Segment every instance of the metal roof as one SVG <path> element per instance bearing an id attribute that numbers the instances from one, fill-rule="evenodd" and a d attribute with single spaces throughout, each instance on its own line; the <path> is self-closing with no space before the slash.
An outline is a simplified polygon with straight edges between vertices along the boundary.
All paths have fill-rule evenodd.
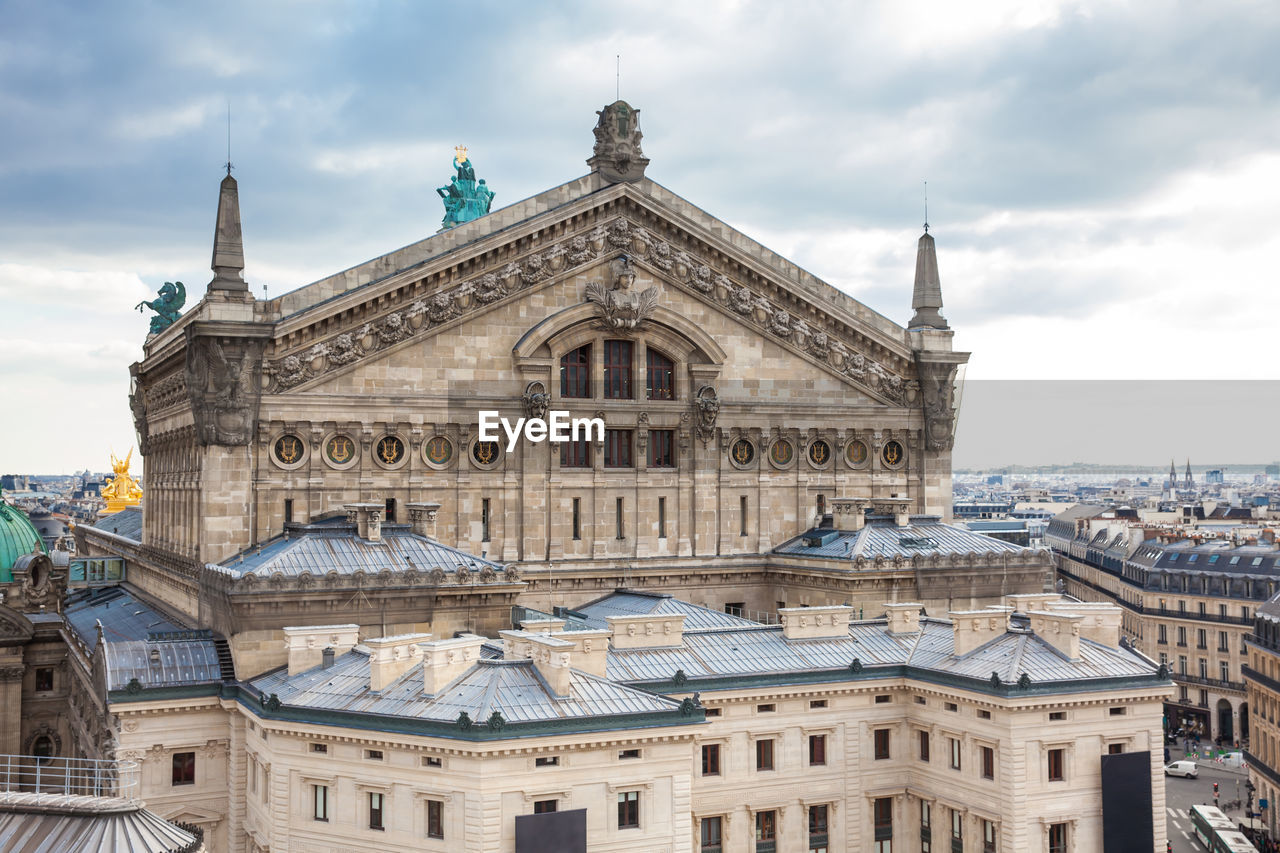
<path id="1" fill-rule="evenodd" d="M 685 615 L 684 630 L 721 627 L 752 626 L 760 624 L 744 617 L 736 616 L 678 599 L 669 594 L 624 590 L 619 590 L 571 611 L 563 611 L 564 618 L 577 617 L 583 627 L 602 629 L 608 627 L 606 618 L 610 616 L 655 615 Z"/>
<path id="2" fill-rule="evenodd" d="M 26 804 L 6 798 L 0 804 L 0 849 L 8 853 L 66 853 L 70 851 L 94 851 L 98 853 L 173 853 L 205 849 L 196 836 L 142 808 L 132 808 L 98 812 L 87 810 L 83 813 L 43 812 L 37 803 Z M 95 798 L 81 798 L 92 804 Z"/>
<path id="3" fill-rule="evenodd" d="M 569 695 L 561 698 L 553 694 L 532 660 L 500 660 L 483 658 L 434 696 L 425 695 L 421 665 L 414 666 L 381 692 L 370 691 L 369 650 L 361 645 L 334 660 L 330 668 L 317 667 L 290 677 L 284 669 L 251 681 L 254 688 L 266 694 L 275 694 L 285 706 L 345 711 L 453 723 L 464 710 L 477 723 L 486 720 L 497 710 L 509 722 L 531 722 L 678 711 L 679 702 L 576 670 L 571 671 Z"/>
<path id="4" fill-rule="evenodd" d="M 141 541 L 141 537 L 143 522 L 143 512 L 141 506 L 131 506 L 102 518 L 92 525 L 94 529 L 101 530 L 136 541 Z"/>
<path id="5" fill-rule="evenodd" d="M 295 527 L 257 547 L 224 561 L 220 566 L 236 576 L 250 575 L 269 576 L 279 572 L 287 576 L 305 574 L 324 575 L 334 570 L 340 574 L 354 574 L 357 570 L 373 575 L 385 569 L 401 572 L 411 568 L 427 572 L 438 566 L 450 574 L 460 565 L 475 571 L 487 566 L 502 570 L 501 564 L 412 533 L 405 526 L 383 525 L 380 539 L 375 541 L 359 538 L 354 525 L 343 521 Z"/>
<path id="6" fill-rule="evenodd" d="M 899 526 L 890 519 L 869 518 L 861 531 L 835 531 L 836 535 L 824 544 L 811 546 L 805 542 L 818 533 L 829 533 L 833 531 L 813 529 L 777 547 L 775 553 L 791 555 L 846 559 L 902 556 L 908 558 L 918 555 L 1023 552 L 1028 549 L 957 526 L 943 523 L 934 516 L 912 516 L 908 524 Z"/>
<path id="7" fill-rule="evenodd" d="M 1045 641 L 1024 629 L 1011 629 L 962 657 L 956 657 L 952 622 L 922 618 L 920 631 L 913 634 L 889 634 L 886 619 L 855 622 L 850 627 L 849 636 L 826 639 L 787 640 L 780 625 L 685 632 L 682 647 L 669 648 L 608 650 L 608 676 L 621 682 L 667 680 L 679 669 L 689 678 L 790 673 L 847 667 L 856 657 L 864 666 L 901 664 L 954 675 L 986 679 L 995 671 L 1004 682 L 1016 682 L 1025 672 L 1033 682 L 1061 682 L 1081 679 L 1152 675 L 1157 667 L 1128 649 L 1112 648 L 1081 637 L 1079 660 L 1069 660 Z"/>
<path id="8" fill-rule="evenodd" d="M 212 632 L 192 630 L 176 623 L 160 611 L 136 598 L 125 587 L 113 586 L 86 590 L 69 596 L 64 607 L 64 619 L 90 649 L 97 649 L 97 624 L 101 623 L 105 647 L 103 651 L 109 690 L 125 689 L 135 677 L 142 687 L 153 687 L 215 682 L 222 678 Z"/>

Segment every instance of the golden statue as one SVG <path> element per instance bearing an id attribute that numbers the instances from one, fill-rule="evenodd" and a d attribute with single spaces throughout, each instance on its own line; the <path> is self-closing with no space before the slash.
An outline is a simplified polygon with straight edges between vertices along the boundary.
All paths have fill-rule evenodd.
<path id="1" fill-rule="evenodd" d="M 120 461 L 112 452 L 111 460 L 114 477 L 102 490 L 102 496 L 106 501 L 106 507 L 98 514 L 104 516 L 118 512 L 129 506 L 135 506 L 141 503 L 143 493 L 141 488 L 129 473 L 132 452 L 131 448 L 125 459 Z"/>

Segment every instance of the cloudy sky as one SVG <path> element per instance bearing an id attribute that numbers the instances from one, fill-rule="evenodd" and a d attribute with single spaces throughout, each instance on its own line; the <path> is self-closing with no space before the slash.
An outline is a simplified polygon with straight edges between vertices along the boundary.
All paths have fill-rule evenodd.
<path id="1" fill-rule="evenodd" d="M 452 145 L 466 143 L 501 206 L 585 173 L 596 110 L 615 97 L 615 55 L 622 54 L 621 94 L 641 110 L 649 176 L 899 322 L 906 322 L 925 180 L 947 306 L 958 348 L 973 351 L 968 379 L 1275 379 L 1280 205 L 1280 5 L 1273 3 L 912 2 L 856 3 L 363 3 L 78 4 L 3 0 L 0 9 L 0 329 L 1 471 L 54 472 L 105 467 L 108 450 L 123 453 L 134 441 L 127 405 L 128 364 L 139 356 L 148 320 L 130 309 L 167 280 L 184 280 L 198 295 L 205 283 L 231 103 L 232 155 L 241 195 L 248 281 L 274 295 L 433 233 L 443 212 L 433 188 L 447 182 Z M 1258 429 L 1246 441 L 1220 462 L 1280 456 Z M 1065 450 L 1007 462 L 1071 461 Z"/>

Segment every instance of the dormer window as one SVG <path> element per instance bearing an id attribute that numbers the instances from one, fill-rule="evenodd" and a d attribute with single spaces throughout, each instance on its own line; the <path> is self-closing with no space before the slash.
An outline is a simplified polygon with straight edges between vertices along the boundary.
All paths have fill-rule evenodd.
<path id="1" fill-rule="evenodd" d="M 561 359 L 561 398 L 591 398 L 591 393 L 590 375 L 591 371 L 591 347 L 589 343 L 566 353 Z"/>

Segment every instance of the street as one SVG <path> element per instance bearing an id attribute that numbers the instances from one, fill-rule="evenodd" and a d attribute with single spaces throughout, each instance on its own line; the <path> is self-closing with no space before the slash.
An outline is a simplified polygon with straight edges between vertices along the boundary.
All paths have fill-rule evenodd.
<path id="1" fill-rule="evenodd" d="M 1197 804 L 1214 805 L 1213 782 L 1219 782 L 1219 807 L 1238 798 L 1244 805 L 1248 800 L 1246 785 L 1247 774 L 1244 769 L 1226 768 L 1210 760 L 1197 761 L 1199 776 L 1195 779 L 1165 776 L 1168 835 L 1175 853 L 1203 853 L 1204 848 L 1195 841 L 1189 814 L 1190 806 Z M 1240 808 L 1223 809 L 1232 820 L 1241 820 L 1244 816 L 1243 804 Z M 1185 757 L 1181 747 L 1170 746 L 1170 760 L 1175 761 Z"/>

